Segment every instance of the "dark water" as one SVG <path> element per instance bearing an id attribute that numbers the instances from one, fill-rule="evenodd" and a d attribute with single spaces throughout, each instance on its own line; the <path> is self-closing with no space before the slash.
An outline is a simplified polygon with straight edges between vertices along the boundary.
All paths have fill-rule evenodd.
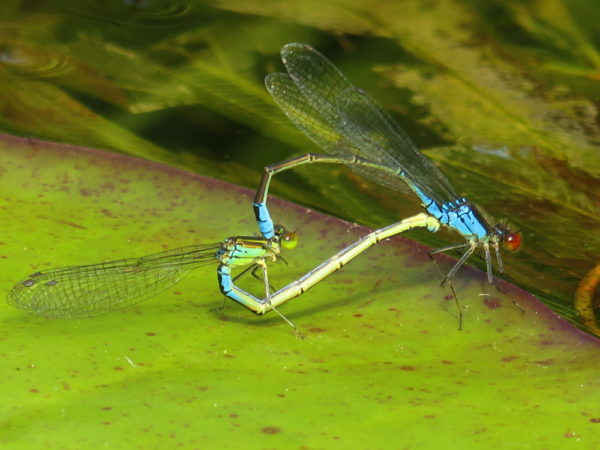
<path id="1" fill-rule="evenodd" d="M 599 2 L 590 1 L 521 2 L 517 1 L 464 1 L 398 2 L 402 5 L 363 2 L 328 4 L 316 9 L 313 3 L 280 3 L 237 1 L 208 2 L 133 0 L 5 1 L 0 5 L 0 132 L 95 147 L 160 161 L 250 187 L 257 186 L 262 166 L 316 148 L 292 129 L 265 91 L 262 81 L 266 73 L 282 69 L 277 52 L 285 42 L 308 42 L 326 54 L 359 86 L 367 89 L 392 113 L 420 147 L 446 172 L 458 189 L 496 218 L 505 218 L 521 229 L 524 239 L 523 251 L 506 258 L 507 278 L 533 292 L 566 317 L 576 319 L 572 297 L 582 277 L 600 261 L 600 157 L 600 53 Z M 364 225 L 381 226 L 420 210 L 413 196 L 385 191 L 337 167 L 308 168 L 282 175 L 273 186 L 274 193 Z M 415 235 L 434 247 L 457 241 L 452 234 Z"/>

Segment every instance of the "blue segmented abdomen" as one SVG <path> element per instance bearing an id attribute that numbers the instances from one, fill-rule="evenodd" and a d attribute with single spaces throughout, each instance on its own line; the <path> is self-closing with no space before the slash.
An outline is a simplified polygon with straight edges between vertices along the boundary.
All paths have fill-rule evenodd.
<path id="1" fill-rule="evenodd" d="M 244 304 L 243 300 L 233 289 L 233 284 L 231 276 L 231 270 L 228 266 L 224 265 L 220 265 L 217 270 L 219 286 L 220 290 L 222 294 L 231 299 L 237 302 Z"/>
<path id="2" fill-rule="evenodd" d="M 274 235 L 274 225 L 269 213 L 268 209 L 265 203 L 253 203 L 254 210 L 256 219 L 261 233 L 264 238 L 271 239 Z"/>

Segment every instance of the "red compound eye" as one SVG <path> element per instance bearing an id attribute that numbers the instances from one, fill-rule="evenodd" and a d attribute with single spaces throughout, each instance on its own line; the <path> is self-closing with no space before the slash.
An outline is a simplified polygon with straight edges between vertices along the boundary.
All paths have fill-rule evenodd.
<path id="1" fill-rule="evenodd" d="M 503 238 L 502 242 L 503 248 L 510 251 L 514 251 L 518 250 L 520 246 L 522 241 L 522 237 L 520 233 L 516 232 L 517 233 L 512 233 L 506 234 Z"/>

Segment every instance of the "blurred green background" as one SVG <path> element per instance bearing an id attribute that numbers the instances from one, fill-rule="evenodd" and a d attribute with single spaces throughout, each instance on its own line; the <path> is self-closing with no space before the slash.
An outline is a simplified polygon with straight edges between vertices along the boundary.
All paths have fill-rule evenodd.
<path id="1" fill-rule="evenodd" d="M 137 0 L 34 1 L 4 0 L 0 6 L 0 132 L 109 150 L 162 162 L 248 187 L 256 187 L 263 166 L 316 148 L 289 124 L 264 89 L 263 78 L 267 72 L 282 70 L 278 52 L 283 44 L 294 41 L 308 42 L 330 58 L 358 86 L 368 89 L 397 119 L 421 149 L 442 168 L 458 189 L 494 217 L 509 219 L 524 235 L 523 251 L 505 258 L 506 278 L 532 292 L 565 317 L 576 320 L 571 300 L 580 279 L 599 262 L 600 132 L 598 109 L 600 97 L 600 3 L 592 0 L 485 1 L 452 0 L 384 2 L 347 1 L 341 2 L 305 1 L 297 2 L 227 0 L 206 2 Z M 272 193 L 366 226 L 380 227 L 419 211 L 415 197 L 381 189 L 340 167 L 309 167 L 279 176 L 273 184 Z M 446 232 L 433 236 L 423 233 L 419 239 L 434 247 L 457 241 L 458 236 Z M 470 263 L 483 266 L 475 257 Z"/>

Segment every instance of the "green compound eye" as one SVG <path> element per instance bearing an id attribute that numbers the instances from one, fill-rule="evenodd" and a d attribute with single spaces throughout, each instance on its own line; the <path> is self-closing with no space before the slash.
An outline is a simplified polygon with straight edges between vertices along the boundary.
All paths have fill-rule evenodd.
<path id="1" fill-rule="evenodd" d="M 280 244 L 283 249 L 288 249 L 290 250 L 296 248 L 298 244 L 298 238 L 296 233 L 294 232 L 288 232 L 290 233 L 286 233 L 281 236 Z"/>
<path id="2" fill-rule="evenodd" d="M 277 223 L 274 227 L 275 236 L 279 237 L 279 243 L 282 249 L 295 249 L 298 243 L 298 240 L 296 232 L 289 232 L 286 227 Z"/>

